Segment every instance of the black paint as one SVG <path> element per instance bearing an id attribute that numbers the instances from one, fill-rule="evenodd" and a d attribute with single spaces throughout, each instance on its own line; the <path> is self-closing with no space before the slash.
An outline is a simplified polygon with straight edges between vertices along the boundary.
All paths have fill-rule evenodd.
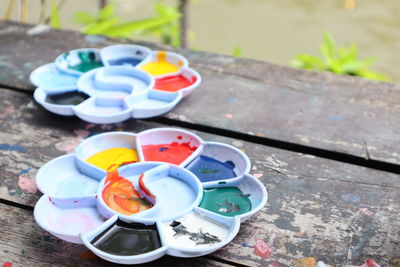
<path id="1" fill-rule="evenodd" d="M 128 223 L 118 220 L 116 222 L 96 237 L 91 243 L 98 249 L 108 253 L 121 256 L 125 256 L 143 254 L 157 249 L 161 247 L 161 243 L 158 231 L 156 225 L 146 225 L 139 223 Z"/>
<path id="2" fill-rule="evenodd" d="M 90 97 L 86 94 L 81 92 L 74 91 L 72 92 L 68 92 L 66 93 L 49 95 L 47 96 L 45 101 L 52 104 L 65 105 L 78 105 Z"/>

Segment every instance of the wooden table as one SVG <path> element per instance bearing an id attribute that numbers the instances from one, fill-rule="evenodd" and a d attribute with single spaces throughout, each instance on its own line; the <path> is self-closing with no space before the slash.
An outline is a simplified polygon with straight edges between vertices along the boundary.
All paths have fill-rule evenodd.
<path id="1" fill-rule="evenodd" d="M 80 47 L 102 47 L 112 44 L 129 42 L 96 36 L 86 36 L 75 32 L 54 30 L 33 34 L 26 33 L 33 26 L 2 22 L 0 26 L 0 152 L 1 158 L 0 167 L 0 264 L 10 262 L 14 266 L 104 266 L 110 264 L 89 254 L 84 246 L 71 244 L 58 239 L 41 229 L 33 219 L 32 210 L 41 194 L 35 189 L 33 180 L 38 169 L 52 158 L 71 152 L 78 143 L 90 135 L 115 130 L 138 132 L 150 128 L 166 126 L 181 127 L 194 132 L 205 140 L 222 142 L 234 145 L 246 153 L 252 161 L 251 173 L 262 181 L 269 192 L 268 204 L 250 220 L 242 224 L 238 236 L 229 244 L 213 254 L 198 258 L 186 259 L 164 257 L 147 266 L 315 266 L 315 261 L 322 261 L 331 266 L 360 265 L 370 258 L 383 266 L 400 266 L 400 178 L 400 87 L 392 84 L 369 81 L 354 77 L 337 76 L 329 73 L 311 72 L 293 69 L 265 62 L 235 58 L 207 53 L 174 49 L 151 43 L 135 42 L 156 49 L 174 50 L 188 57 L 191 66 L 200 72 L 204 80 L 200 88 L 183 101 L 171 112 L 161 117 L 147 120 L 130 120 L 123 123 L 108 125 L 92 125 L 75 118 L 57 116 L 41 108 L 32 98 L 33 87 L 28 80 L 29 73 L 38 66 L 51 61 L 60 53 Z M 264 241 L 273 251 L 268 257 L 263 258 L 255 254 L 256 239 Z"/>

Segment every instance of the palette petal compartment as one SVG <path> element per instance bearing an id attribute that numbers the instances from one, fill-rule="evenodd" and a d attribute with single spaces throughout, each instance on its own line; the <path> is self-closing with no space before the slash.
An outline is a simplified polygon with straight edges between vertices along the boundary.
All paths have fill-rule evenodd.
<path id="1" fill-rule="evenodd" d="M 59 115 L 68 116 L 76 116 L 85 121 L 92 123 L 115 123 L 134 118 L 139 119 L 155 117 L 170 111 L 184 98 L 200 85 L 202 80 L 200 74 L 189 67 L 189 63 L 185 57 L 176 53 L 165 51 L 153 51 L 145 46 L 122 44 L 105 47 L 101 49 L 89 48 L 76 49 L 59 55 L 54 62 L 38 67 L 30 73 L 30 80 L 37 88 L 34 95 L 36 101 L 49 111 Z M 80 98 L 81 102 L 76 103 Z"/>
<path id="2" fill-rule="evenodd" d="M 78 145 L 74 153 L 53 159 L 40 168 L 35 179 L 39 190 L 44 194 L 35 206 L 34 213 L 35 220 L 45 230 L 57 237 L 70 242 L 83 244 L 98 256 L 109 261 L 122 264 L 139 264 L 155 260 L 166 254 L 179 257 L 196 257 L 211 253 L 226 245 L 237 235 L 241 223 L 248 219 L 263 207 L 267 201 L 267 192 L 263 184 L 248 173 L 250 169 L 250 161 L 244 153 L 231 145 L 215 142 L 205 142 L 198 136 L 188 131 L 174 128 L 157 128 L 144 131 L 137 134 L 126 132 L 110 132 L 89 137 Z M 209 174 L 211 180 L 204 179 Z"/>

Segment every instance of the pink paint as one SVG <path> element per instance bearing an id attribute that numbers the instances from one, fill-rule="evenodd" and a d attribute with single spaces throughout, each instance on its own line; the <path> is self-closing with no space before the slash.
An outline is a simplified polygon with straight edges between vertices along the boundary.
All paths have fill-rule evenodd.
<path id="1" fill-rule="evenodd" d="M 225 114 L 224 116 L 229 119 L 233 118 L 233 115 L 231 114 Z"/>
<path id="2" fill-rule="evenodd" d="M 74 132 L 77 138 L 81 138 L 81 139 L 85 138 L 89 136 L 90 132 L 86 130 L 74 130 Z"/>
<path id="3" fill-rule="evenodd" d="M 23 174 L 19 176 L 18 184 L 21 189 L 22 190 L 26 192 L 31 193 L 33 194 L 37 192 L 37 187 L 33 179 L 28 178 L 27 174 Z"/>
<path id="4" fill-rule="evenodd" d="M 371 259 L 367 259 L 364 264 L 365 265 L 359 266 L 362 267 L 380 267 L 380 265 L 379 265 Z"/>
<path id="5" fill-rule="evenodd" d="M 256 239 L 256 245 L 254 246 L 255 250 L 255 254 L 259 256 L 264 259 L 268 257 L 273 251 L 271 247 L 261 239 Z"/>
<path id="6" fill-rule="evenodd" d="M 56 144 L 55 145 L 56 149 L 57 149 L 64 152 L 69 153 L 75 152 L 74 151 L 77 146 L 78 146 L 81 141 L 82 140 L 76 139 L 70 139 L 72 140 L 68 140 L 60 142 Z"/>
<path id="7" fill-rule="evenodd" d="M 260 178 L 264 175 L 261 173 L 256 173 L 252 175 L 256 178 Z"/>
<path id="8" fill-rule="evenodd" d="M 95 124 L 89 123 L 91 124 L 87 124 L 85 128 L 87 130 L 88 130 L 96 126 Z"/>
<path id="9" fill-rule="evenodd" d="M 359 211 L 368 216 L 372 216 L 374 213 L 370 211 L 366 208 L 360 208 Z"/>
<path id="10" fill-rule="evenodd" d="M 2 267 L 12 267 L 12 263 L 10 262 L 7 262 L 3 263 Z"/>

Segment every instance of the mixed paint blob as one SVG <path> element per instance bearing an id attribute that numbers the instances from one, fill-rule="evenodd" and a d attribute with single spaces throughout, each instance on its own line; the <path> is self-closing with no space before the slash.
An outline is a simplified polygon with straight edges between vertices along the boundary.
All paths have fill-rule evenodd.
<path id="1" fill-rule="evenodd" d="M 117 170 L 108 173 L 105 183 L 105 186 L 102 192 L 102 197 L 105 203 L 112 209 L 117 212 L 128 216 L 151 208 L 153 205 L 148 199 L 142 198 L 140 194 L 134 187 L 131 181 L 119 176 Z"/>

